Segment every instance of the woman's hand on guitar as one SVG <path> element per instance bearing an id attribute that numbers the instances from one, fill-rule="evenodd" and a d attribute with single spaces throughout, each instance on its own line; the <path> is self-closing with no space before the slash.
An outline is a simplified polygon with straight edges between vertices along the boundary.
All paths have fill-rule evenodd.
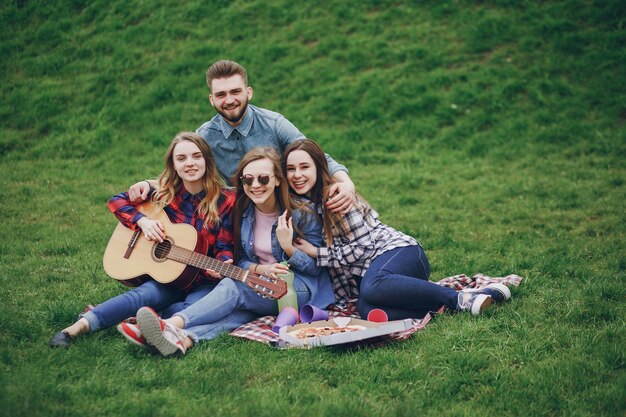
<path id="1" fill-rule="evenodd" d="M 213 278 L 220 279 L 224 278 L 223 277 L 222 275 L 214 270 L 210 269 L 206 269 L 205 272 L 207 275 Z M 226 264 L 232 264 L 234 260 L 230 259 L 223 262 Z"/>
<path id="2" fill-rule="evenodd" d="M 165 231 L 163 224 L 159 221 L 150 219 L 146 217 L 142 217 L 137 223 L 137 224 L 141 229 L 147 239 L 153 241 L 163 242 L 166 236 Z"/>

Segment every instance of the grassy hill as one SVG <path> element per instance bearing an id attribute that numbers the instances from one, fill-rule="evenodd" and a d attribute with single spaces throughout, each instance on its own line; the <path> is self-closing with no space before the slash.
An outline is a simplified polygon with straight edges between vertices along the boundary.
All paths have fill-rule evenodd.
<path id="1" fill-rule="evenodd" d="M 0 258 L 0 416 L 134 415 L 327 415 L 331 416 L 500 415 L 624 416 L 626 391 L 624 318 L 626 157 L 626 14 L 622 1 L 332 1 L 322 2 L 253 1 L 119 2 L 77 1 L 7 1 L 0 4 L 0 174 L 3 186 Z M 50 350 L 46 344 L 53 333 L 70 323 L 86 304 L 100 302 L 125 290 L 103 273 L 100 259 L 116 220 L 106 210 L 106 200 L 132 183 L 158 174 L 167 145 L 179 130 L 193 130 L 213 115 L 203 74 L 211 63 L 226 57 L 247 67 L 256 105 L 279 111 L 347 167 L 360 192 L 373 204 L 385 222 L 418 238 L 429 256 L 433 281 L 458 273 L 500 276 L 515 273 L 526 278 L 509 303 L 478 318 L 444 314 L 408 341 L 376 349 L 340 353 L 332 350 L 280 351 L 227 336 L 200 345 L 182 360 L 163 360 L 133 348 L 111 329 L 78 341 L 67 351 Z"/>

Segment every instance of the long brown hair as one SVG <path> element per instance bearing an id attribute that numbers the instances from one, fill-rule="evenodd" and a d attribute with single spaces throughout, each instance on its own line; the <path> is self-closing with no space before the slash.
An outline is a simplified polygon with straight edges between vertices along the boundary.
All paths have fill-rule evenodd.
<path id="1" fill-rule="evenodd" d="M 289 186 L 282 170 L 280 154 L 274 148 L 266 147 L 256 147 L 247 152 L 240 161 L 231 182 L 236 187 L 236 194 L 233 218 L 235 259 L 239 259 L 239 255 L 241 252 L 241 227 L 244 214 L 252 203 L 245 193 L 243 184 L 240 178 L 243 174 L 243 171 L 248 164 L 255 161 L 265 159 L 269 160 L 272 164 L 275 178 L 280 182 L 274 191 L 279 208 L 279 213 L 281 216 L 283 211 L 287 210 L 287 218 L 291 218 L 293 210 L 301 209 L 302 205 L 295 200 L 289 192 Z M 294 223 L 294 233 L 299 235 L 300 231 Z"/>
<path id="2" fill-rule="evenodd" d="M 207 194 L 199 204 L 197 210 L 198 215 L 204 219 L 204 227 L 209 228 L 220 221 L 217 204 L 222 188 L 225 188 L 225 183 L 218 173 L 212 153 L 206 141 L 199 135 L 193 132 L 180 132 L 173 139 L 165 155 L 165 167 L 158 179 L 158 186 L 156 191 L 153 196 L 152 200 L 162 207 L 171 203 L 183 183 L 174 166 L 174 150 L 176 145 L 184 141 L 188 141 L 194 143 L 199 149 L 204 157 L 206 169 L 202 181 L 203 188 Z"/>
<path id="3" fill-rule="evenodd" d="M 315 165 L 317 176 L 316 182 L 309 193 L 309 197 L 317 206 L 322 208 L 323 216 L 323 226 L 326 242 L 329 247 L 332 243 L 333 234 L 337 233 L 343 235 L 347 234 L 349 230 L 348 226 L 345 221 L 343 214 L 324 209 L 324 204 L 328 200 L 329 188 L 336 182 L 329 171 L 326 155 L 319 145 L 314 141 L 310 139 L 299 139 L 288 145 L 284 152 L 283 161 L 283 170 L 286 174 L 286 169 L 287 159 L 290 153 L 297 150 L 301 150 L 309 154 Z M 371 209 L 369 205 L 361 196 L 357 194 L 354 208 L 362 212 L 366 218 Z"/>

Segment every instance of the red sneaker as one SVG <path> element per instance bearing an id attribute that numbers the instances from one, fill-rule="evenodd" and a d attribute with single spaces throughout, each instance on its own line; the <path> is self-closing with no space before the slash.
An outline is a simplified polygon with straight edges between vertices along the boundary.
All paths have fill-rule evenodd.
<path id="1" fill-rule="evenodd" d="M 125 322 L 120 322 L 117 327 L 118 332 L 122 334 L 128 341 L 134 344 L 143 348 L 148 348 L 149 346 L 146 341 L 137 325 Z"/>

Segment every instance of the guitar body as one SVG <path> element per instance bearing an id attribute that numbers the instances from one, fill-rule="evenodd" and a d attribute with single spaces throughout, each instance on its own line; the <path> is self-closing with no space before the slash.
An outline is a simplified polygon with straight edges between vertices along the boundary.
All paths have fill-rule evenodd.
<path id="1" fill-rule="evenodd" d="M 242 282 L 262 296 L 278 299 L 287 294 L 287 285 L 285 281 L 273 276 L 259 275 L 222 261 L 217 260 L 206 255 L 208 248 L 206 243 L 201 239 L 193 226 L 183 223 L 172 223 L 163 210 L 149 203 L 143 203 L 136 208 L 150 219 L 160 221 L 165 228 L 166 236 L 163 242 L 150 241 L 145 238 L 139 229 L 134 231 L 118 223 L 106 248 L 103 259 L 103 265 L 106 273 L 113 278 L 130 287 L 137 287 L 151 278 L 160 283 L 170 285 L 186 291 L 196 280 L 201 270 L 211 269 L 222 275 Z"/>
<path id="2" fill-rule="evenodd" d="M 147 281 L 150 277 L 160 283 L 165 284 L 170 284 L 180 289 L 185 289 L 194 282 L 200 272 L 198 268 L 163 257 L 163 245 L 155 241 L 149 241 L 140 232 L 135 240 L 134 247 L 129 251 L 129 244 L 132 240 L 136 232 L 118 223 L 105 250 L 103 261 L 104 270 L 111 277 L 130 287 L 135 287 Z M 166 242 L 202 254 L 206 253 L 206 249 L 193 226 L 185 223 L 172 223 L 165 212 L 149 203 L 144 203 L 136 208 L 151 219 L 158 220 L 164 225 L 166 234 Z"/>

